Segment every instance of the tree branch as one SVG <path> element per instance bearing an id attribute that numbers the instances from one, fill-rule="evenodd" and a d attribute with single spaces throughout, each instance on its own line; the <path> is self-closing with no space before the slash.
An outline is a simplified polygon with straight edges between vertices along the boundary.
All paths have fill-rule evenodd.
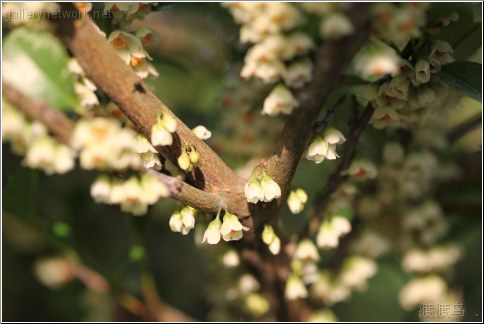
<path id="1" fill-rule="evenodd" d="M 482 125 L 482 114 L 478 114 L 454 127 L 449 133 L 448 136 L 448 140 L 452 143 L 458 140 L 469 132 L 481 125 Z"/>
<path id="2" fill-rule="evenodd" d="M 24 95 L 14 87 L 2 81 L 2 92 L 6 99 L 14 106 L 21 110 L 29 117 L 34 120 L 38 120 L 48 128 L 55 136 L 58 140 L 65 144 L 69 145 L 69 141 L 74 128 L 73 122 L 67 118 L 64 114 L 59 111 L 48 106 L 46 102 L 39 100 L 33 100 Z"/>
<path id="3" fill-rule="evenodd" d="M 58 36 L 77 59 L 88 77 L 119 107 L 134 124 L 141 133 L 150 139 L 151 129 L 160 114 L 169 114 L 177 120 L 177 127 L 174 136 L 174 143 L 170 146 L 160 146 L 156 149 L 164 156 L 176 165 L 183 146 L 193 145 L 200 155 L 199 165 L 188 175 L 188 179 L 197 187 L 205 191 L 224 194 L 234 191 L 242 191 L 244 183 L 220 158 L 211 148 L 195 136 L 191 130 L 180 120 L 173 113 L 164 103 L 160 101 L 131 68 L 124 63 L 99 29 L 87 15 L 82 17 L 71 3 L 60 3 L 63 15 L 57 15 L 51 19 Z"/>
<path id="4" fill-rule="evenodd" d="M 172 177 L 152 170 L 145 171 L 156 177 L 167 186 L 170 191 L 171 197 L 200 211 L 210 213 L 216 213 L 221 206 L 238 215 L 246 216 L 250 213 L 247 208 L 247 204 L 239 204 L 239 201 L 244 200 L 243 193 L 231 193 L 230 199 L 225 195 L 221 195 L 202 191 L 184 182 L 179 178 Z M 30 118 L 38 121 L 45 125 L 53 135 L 66 145 L 70 145 L 70 138 L 74 129 L 74 123 L 61 112 L 48 106 L 43 100 L 33 100 L 24 95 L 12 86 L 6 83 L 2 83 L 4 98 Z M 245 224 L 250 225 L 250 223 Z"/>
<path id="5" fill-rule="evenodd" d="M 268 160 L 266 164 L 266 172 L 281 186 L 282 198 L 265 206 L 259 207 L 261 216 L 254 217 L 256 230 L 269 219 L 277 218 L 277 212 L 284 202 L 298 164 L 313 135 L 313 129 L 308 125 L 313 125 L 319 114 L 329 94 L 338 83 L 346 66 L 355 53 L 359 50 L 368 38 L 369 34 L 369 21 L 368 17 L 369 3 L 354 3 L 348 15 L 354 27 L 355 33 L 336 41 L 327 41 L 318 52 L 315 59 L 314 77 L 311 83 L 296 93 L 297 98 L 300 104 L 300 109 L 295 110 L 287 122 L 282 132 L 280 140 L 276 147 L 273 155 Z"/>

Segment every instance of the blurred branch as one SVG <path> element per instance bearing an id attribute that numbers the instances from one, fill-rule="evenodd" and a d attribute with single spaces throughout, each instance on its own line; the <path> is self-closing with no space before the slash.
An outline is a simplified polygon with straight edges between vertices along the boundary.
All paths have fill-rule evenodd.
<path id="1" fill-rule="evenodd" d="M 449 142 L 455 142 L 465 135 L 469 132 L 481 125 L 482 125 L 482 115 L 478 114 L 456 126 L 449 132 L 448 137 Z"/>
<path id="2" fill-rule="evenodd" d="M 331 198 L 332 193 L 334 193 L 343 180 L 348 176 L 340 174 L 349 167 L 354 156 L 354 152 L 359 138 L 369 121 L 373 113 L 374 109 L 371 105 L 368 105 L 359 119 L 355 122 L 351 128 L 348 143 L 345 148 L 340 159 L 337 169 L 330 176 L 326 186 L 323 191 L 318 194 L 314 202 L 313 208 L 310 214 L 310 219 L 299 235 L 300 238 L 312 235 L 318 228 L 322 219 L 322 213 L 327 206 Z"/>
<path id="3" fill-rule="evenodd" d="M 2 92 L 6 99 L 13 105 L 22 111 L 33 120 L 38 120 L 48 128 L 56 137 L 60 141 L 68 145 L 72 133 L 74 129 L 74 125 L 72 121 L 67 118 L 64 114 L 59 111 L 48 106 L 46 102 L 39 100 L 33 100 L 24 95 L 12 86 L 6 83 L 2 82 Z"/>
<path id="4" fill-rule="evenodd" d="M 77 59 L 88 77 L 120 108 L 133 123 L 141 133 L 150 139 L 151 129 L 160 114 L 167 114 L 172 116 L 178 121 L 173 144 L 169 146 L 160 146 L 156 149 L 164 156 L 176 165 L 183 146 L 193 145 L 200 155 L 199 165 L 188 175 L 188 179 L 197 187 L 205 191 L 224 194 L 231 191 L 241 191 L 245 182 L 234 173 L 207 144 L 196 137 L 190 129 L 180 120 L 173 113 L 165 104 L 158 99 L 150 89 L 137 75 L 132 68 L 125 64 L 95 24 L 87 15 L 82 17 L 71 3 L 60 3 L 63 15 L 57 15 L 51 19 L 58 36 Z"/>
<path id="5" fill-rule="evenodd" d="M 184 182 L 180 179 L 157 172 L 152 169 L 146 172 L 155 176 L 169 188 L 171 197 L 204 212 L 213 213 L 217 213 L 221 206 L 238 213 L 237 215 L 248 215 L 247 204 L 238 204 L 238 201 L 246 198 L 235 195 L 238 193 L 228 193 L 232 196 L 214 194 L 200 190 Z M 3 91 L 3 95 L 5 99 L 32 119 L 40 122 L 46 126 L 59 140 L 67 145 L 70 143 L 70 138 L 75 126 L 73 122 L 65 116 L 62 112 L 50 107 L 43 100 L 32 100 L 7 83 L 2 83 Z M 238 195 L 244 195 L 240 192 Z"/>

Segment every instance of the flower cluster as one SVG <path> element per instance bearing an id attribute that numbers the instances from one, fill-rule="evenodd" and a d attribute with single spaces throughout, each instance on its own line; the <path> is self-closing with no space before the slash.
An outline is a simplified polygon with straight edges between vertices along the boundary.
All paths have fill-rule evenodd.
<path id="1" fill-rule="evenodd" d="M 142 163 L 140 155 L 136 151 L 136 133 L 128 128 L 123 128 L 117 119 L 98 117 L 91 119 L 83 119 L 77 122 L 70 142 L 72 147 L 79 151 L 80 163 L 81 167 L 88 170 L 96 169 L 103 170 L 108 170 L 112 169 L 116 170 L 133 169 L 139 169 Z"/>
<path id="2" fill-rule="evenodd" d="M 151 144 L 154 146 L 167 146 L 172 145 L 173 141 L 172 133 L 176 132 L 177 123 L 174 117 L 167 113 L 162 113 L 164 114 L 159 115 L 156 123 L 152 126 L 151 133 Z"/>
<path id="3" fill-rule="evenodd" d="M 174 232 L 179 232 L 183 234 L 183 235 L 187 235 L 190 231 L 190 230 L 194 228 L 195 224 L 195 217 L 197 213 L 197 210 L 189 206 L 185 206 L 180 209 L 171 215 L 169 222 L 170 229 Z"/>
<path id="4" fill-rule="evenodd" d="M 457 262 L 461 255 L 461 249 L 454 245 L 450 245 L 446 246 L 435 246 L 427 250 L 424 250 L 416 248 L 408 250 L 405 254 L 402 260 L 402 267 L 408 272 L 426 273 L 431 272 L 437 272 L 447 270 Z"/>
<path id="5" fill-rule="evenodd" d="M 23 163 L 29 167 L 41 169 L 48 175 L 56 173 L 59 174 L 63 174 L 73 169 L 75 164 L 74 160 L 75 156 L 75 152 L 65 145 L 61 144 L 51 137 L 49 136 L 44 136 L 30 142 Z"/>
<path id="6" fill-rule="evenodd" d="M 336 153 L 336 145 L 344 143 L 346 139 L 343 134 L 339 131 L 332 127 L 327 127 L 321 134 L 317 135 L 313 141 L 309 146 L 305 155 L 306 159 L 311 160 L 318 164 L 326 159 L 333 160 L 340 156 Z"/>
<path id="7" fill-rule="evenodd" d="M 340 237 L 350 232 L 351 230 L 351 224 L 346 217 L 336 215 L 331 217 L 326 218 L 321 224 L 317 234 L 316 241 L 319 248 L 324 249 L 329 249 L 338 247 Z"/>
<path id="8" fill-rule="evenodd" d="M 338 274 L 333 274 L 327 271 L 323 271 L 319 273 L 317 278 L 311 285 L 311 296 L 317 300 L 321 300 L 328 305 L 332 305 L 349 299 L 353 291 L 361 291 L 366 289 L 367 281 L 376 274 L 377 266 L 375 262 L 369 258 L 357 255 L 351 255 L 345 259 Z"/>
<path id="9" fill-rule="evenodd" d="M 47 174 L 63 174 L 73 169 L 75 164 L 75 152 L 65 145 L 60 143 L 56 140 L 48 135 L 47 130 L 44 125 L 38 122 L 28 122 L 23 114 L 11 106 L 4 103 L 2 109 L 2 141 L 9 141 L 13 152 L 19 155 L 26 155 L 22 163 L 27 166 L 43 170 Z"/>
<path id="10" fill-rule="evenodd" d="M 245 186 L 245 194 L 247 201 L 251 203 L 264 202 L 269 202 L 275 199 L 280 198 L 281 194 L 281 190 L 279 186 L 271 177 L 267 175 L 263 168 L 261 166 L 257 166 L 253 171 L 247 182 Z"/>
<path id="11" fill-rule="evenodd" d="M 354 159 L 347 170 L 343 171 L 342 175 L 350 175 L 353 179 L 361 181 L 372 179 L 376 178 L 378 171 L 377 167 L 370 161 L 366 159 Z"/>
<path id="12" fill-rule="evenodd" d="M 125 31 L 117 30 L 114 31 L 109 35 L 108 40 L 121 58 L 125 63 L 133 68 L 139 77 L 143 79 L 149 76 L 158 76 L 157 72 L 153 66 L 153 65 L 147 61 L 152 59 L 149 54 L 144 50 L 143 45 L 150 43 L 151 41 L 155 39 L 157 34 L 153 31 L 146 28 L 141 28 L 133 34 Z"/>
<path id="13" fill-rule="evenodd" d="M 182 170 L 186 172 L 190 172 L 193 168 L 197 166 L 199 161 L 199 154 L 194 146 L 189 146 L 185 148 L 183 148 L 181 153 L 177 160 L 178 164 L 178 165 Z"/>
<path id="14" fill-rule="evenodd" d="M 372 15 L 374 16 L 373 31 L 374 36 L 392 43 L 401 48 L 413 37 L 419 37 L 421 34 L 421 29 L 426 25 L 426 11 L 429 6 L 429 3 L 415 3 L 410 3 L 397 4 L 389 3 L 381 3 L 375 4 L 372 8 Z"/>
<path id="15" fill-rule="evenodd" d="M 202 243 L 206 242 L 210 244 L 217 244 L 220 240 L 221 236 L 225 242 L 226 241 L 240 240 L 243 236 L 243 231 L 250 230 L 241 224 L 237 216 L 226 211 L 223 217 L 223 223 L 220 219 L 219 213 L 214 220 L 210 222 L 204 234 Z"/>
<path id="16" fill-rule="evenodd" d="M 147 214 L 148 205 L 155 204 L 160 198 L 169 196 L 169 192 L 165 185 L 153 177 L 143 173 L 140 178 L 133 176 L 124 181 L 118 178 L 111 178 L 106 175 L 101 175 L 95 180 L 91 186 L 91 195 L 97 203 L 114 204 L 119 204 L 122 211 L 130 213 L 137 216 Z"/>
<path id="17" fill-rule="evenodd" d="M 307 193 L 303 190 L 303 189 L 299 188 L 298 189 L 291 191 L 288 197 L 287 203 L 290 210 L 293 214 L 298 214 L 302 212 L 306 203 L 308 199 Z"/>
<path id="18" fill-rule="evenodd" d="M 99 104 L 99 101 L 95 93 L 97 89 L 96 85 L 92 81 L 86 77 L 84 72 L 78 62 L 76 58 L 71 58 L 68 62 L 68 68 L 71 73 L 74 77 L 74 90 L 79 100 L 82 107 L 89 108 Z"/>
<path id="19" fill-rule="evenodd" d="M 287 87 L 300 88 L 312 79 L 312 64 L 310 60 L 302 57 L 315 47 L 311 38 L 303 32 L 296 31 L 289 34 L 283 34 L 296 28 L 304 22 L 302 12 L 292 3 L 273 3 L 225 3 L 237 22 L 243 25 L 240 30 L 240 40 L 244 43 L 255 43 L 249 50 L 245 58 L 245 64 L 240 74 L 242 78 L 247 79 L 253 77 L 259 78 L 266 83 L 276 83 L 282 78 L 285 85 L 281 84 L 275 87 L 264 102 L 262 113 L 273 116 L 280 114 L 290 114 L 299 104 Z"/>
<path id="20" fill-rule="evenodd" d="M 281 246 L 281 242 L 279 237 L 275 234 L 274 229 L 269 225 L 265 225 L 262 234 L 262 241 L 267 245 L 270 251 L 273 255 L 275 255 L 279 254 Z"/>
<path id="21" fill-rule="evenodd" d="M 401 305 L 405 310 L 409 311 L 424 303 L 431 303 L 436 304 L 444 302 L 448 299 L 454 299 L 451 292 L 449 292 L 447 284 L 443 278 L 437 275 L 430 275 L 412 279 L 402 288 L 399 294 L 399 301 Z"/>
<path id="22" fill-rule="evenodd" d="M 113 18 L 113 24 L 118 24 L 124 26 L 130 24 L 133 20 L 138 19 L 142 19 L 152 11 L 152 6 L 156 6 L 156 2 L 151 3 L 143 2 L 104 2 L 104 11 L 111 11 Z"/>
<path id="23" fill-rule="evenodd" d="M 140 154 L 141 160 L 143 167 L 147 169 L 152 168 L 156 170 L 161 170 L 162 166 L 161 162 L 159 158 L 156 150 L 150 143 L 144 135 L 138 134 L 135 139 L 136 143 L 135 146 L 136 153 Z"/>
<path id="24" fill-rule="evenodd" d="M 449 94 L 448 87 L 438 78 L 432 75 L 440 70 L 442 66 L 453 61 L 452 55 L 453 51 L 448 43 L 441 41 L 433 41 L 429 55 L 419 57 L 414 65 L 402 59 L 397 73 L 392 73 L 392 78 L 382 83 L 368 85 L 359 95 L 360 100 L 371 103 L 375 109 L 371 121 L 372 125 L 378 129 L 389 127 L 393 128 L 404 127 L 414 124 L 422 125 L 432 118 L 435 109 L 445 107 L 446 101 Z"/>

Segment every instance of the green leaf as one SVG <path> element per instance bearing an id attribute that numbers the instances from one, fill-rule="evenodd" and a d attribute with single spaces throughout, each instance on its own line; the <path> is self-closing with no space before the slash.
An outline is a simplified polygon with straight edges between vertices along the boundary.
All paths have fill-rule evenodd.
<path id="1" fill-rule="evenodd" d="M 456 60 L 462 60 L 467 59 L 479 49 L 482 45 L 482 22 L 477 22 L 473 24 L 471 29 L 466 31 L 456 42 L 453 46 L 454 51 L 453 55 Z"/>
<path id="2" fill-rule="evenodd" d="M 3 208 L 7 211 L 27 221 L 31 220 L 35 217 L 38 188 L 38 174 L 36 170 L 25 168 L 18 168 L 14 174 L 10 176 L 4 189 L 3 196 Z"/>
<path id="3" fill-rule="evenodd" d="M 69 58 L 66 51 L 59 41 L 52 35 L 47 32 L 33 30 L 26 28 L 19 28 L 12 31 L 5 39 L 3 45 L 3 77 L 4 81 L 9 82 L 24 94 L 33 98 L 41 98 L 45 100 L 52 106 L 58 109 L 71 109 L 78 105 L 78 100 L 73 88 L 73 80 L 67 68 L 67 63 Z"/>
<path id="4" fill-rule="evenodd" d="M 481 102 L 482 100 L 482 65 L 474 62 L 457 61 L 443 66 L 441 70 L 437 75 L 445 82 L 457 90 L 470 97 Z"/>

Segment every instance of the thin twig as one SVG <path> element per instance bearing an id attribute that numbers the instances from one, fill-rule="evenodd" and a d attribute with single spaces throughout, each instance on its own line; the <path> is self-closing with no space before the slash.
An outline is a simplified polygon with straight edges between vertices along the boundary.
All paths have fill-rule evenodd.
<path id="1" fill-rule="evenodd" d="M 348 139 L 348 143 L 342 155 L 337 168 L 329 177 L 326 187 L 317 196 L 314 202 L 313 208 L 310 214 L 310 219 L 299 235 L 300 238 L 312 235 L 317 230 L 322 219 L 322 213 L 327 206 L 331 198 L 332 193 L 336 191 L 338 187 L 347 176 L 343 175 L 341 173 L 349 167 L 354 156 L 354 152 L 359 138 L 369 121 L 373 113 L 374 109 L 371 105 L 368 105 L 359 120 L 355 123 L 350 131 L 350 135 Z"/>
<path id="2" fill-rule="evenodd" d="M 482 114 L 478 114 L 454 127 L 449 133 L 448 135 L 448 139 L 450 143 L 456 142 L 458 140 L 465 135 L 479 126 L 482 125 Z"/>

